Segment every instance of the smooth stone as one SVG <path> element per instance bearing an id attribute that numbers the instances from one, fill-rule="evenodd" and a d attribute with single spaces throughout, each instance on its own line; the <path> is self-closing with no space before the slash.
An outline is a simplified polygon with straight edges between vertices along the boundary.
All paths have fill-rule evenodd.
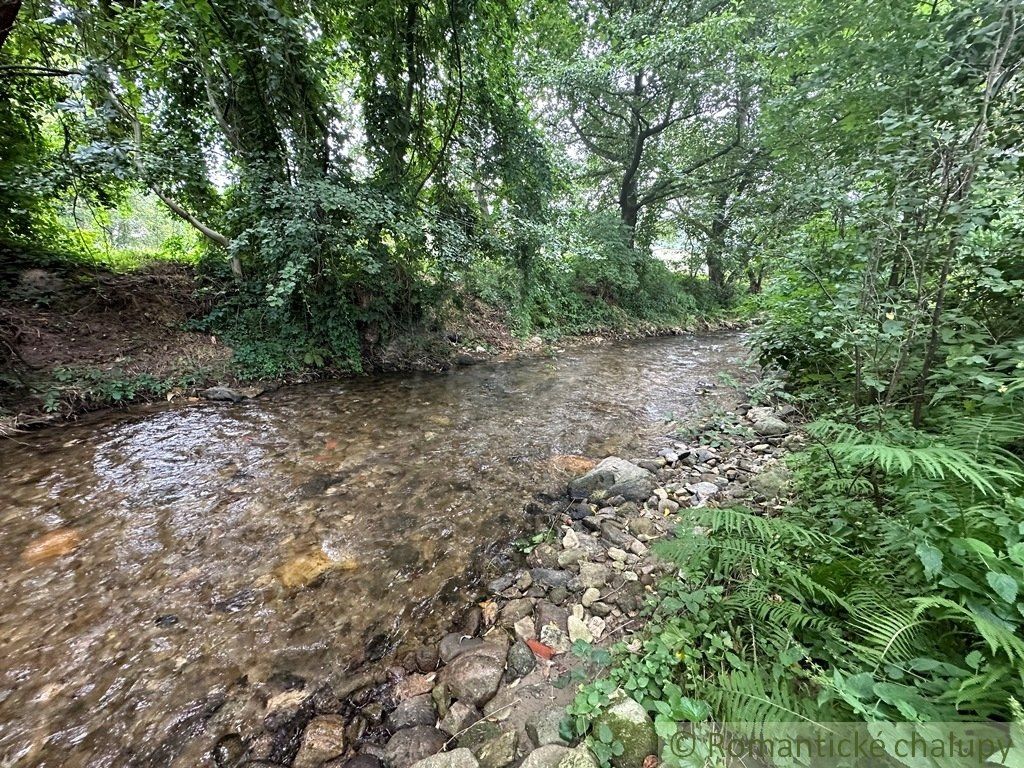
<path id="1" fill-rule="evenodd" d="M 561 541 L 563 548 L 567 550 L 578 548 L 580 544 L 579 535 L 571 528 L 567 529 Z"/>
<path id="2" fill-rule="evenodd" d="M 562 737 L 558 726 L 565 715 L 565 707 L 551 706 L 534 713 L 528 717 L 525 723 L 525 730 L 530 740 L 536 748 L 553 744 L 567 746 L 567 742 Z"/>
<path id="3" fill-rule="evenodd" d="M 425 758 L 413 764 L 413 768 L 479 768 L 479 764 L 476 758 L 469 749 L 458 748 L 447 752 L 442 752 Z"/>
<path id="4" fill-rule="evenodd" d="M 522 640 L 518 640 L 511 645 L 507 657 L 505 679 L 512 680 L 524 677 L 528 674 L 533 671 L 536 666 L 536 659 L 531 649 Z"/>
<path id="5" fill-rule="evenodd" d="M 460 655 L 441 671 L 440 681 L 446 685 L 450 693 L 454 698 L 477 707 L 481 706 L 491 699 L 498 690 L 504 671 L 504 652 L 500 660 L 481 653 Z"/>
<path id="6" fill-rule="evenodd" d="M 384 748 L 385 760 L 390 768 L 408 768 L 419 761 L 440 751 L 447 740 L 447 735 L 441 731 L 427 726 L 414 726 L 407 729 L 400 730 L 391 736 Z"/>
<path id="7" fill-rule="evenodd" d="M 563 550 L 558 556 L 557 564 L 561 568 L 567 568 L 578 563 L 586 558 L 587 553 L 582 547 L 574 547 L 576 548 Z"/>
<path id="8" fill-rule="evenodd" d="M 589 750 L 583 746 L 573 749 L 563 746 L 552 744 L 537 748 L 521 763 L 521 768 L 599 768 L 599 763 Z"/>
<path id="9" fill-rule="evenodd" d="M 581 598 L 581 604 L 586 608 L 588 608 L 601 598 L 601 593 L 599 589 L 593 587 L 589 587 L 584 592 Z"/>
<path id="10" fill-rule="evenodd" d="M 446 634 L 441 641 L 439 647 L 439 653 L 440 657 L 445 663 L 449 663 L 456 658 L 468 651 L 478 649 L 483 645 L 484 641 L 477 638 L 469 637 L 458 632 Z"/>
<path id="11" fill-rule="evenodd" d="M 417 725 L 433 726 L 437 719 L 437 711 L 430 694 L 426 693 L 411 697 L 399 703 L 397 707 L 390 713 L 387 719 L 387 726 L 390 731 L 394 732 Z"/>
<path id="12" fill-rule="evenodd" d="M 607 552 L 608 557 L 614 561 L 625 562 L 627 558 L 627 552 L 617 547 L 610 547 Z"/>
<path id="13" fill-rule="evenodd" d="M 511 601 L 502 608 L 500 615 L 500 623 L 505 626 L 514 625 L 522 618 L 530 615 L 533 611 L 533 601 L 529 598 L 521 598 Z"/>
<path id="14" fill-rule="evenodd" d="M 621 496 L 629 500 L 642 500 L 647 498 L 655 485 L 655 479 L 651 472 L 619 457 L 608 457 L 602 461 L 591 471 L 569 483 L 569 493 L 574 498 L 585 498 L 597 492 L 605 492 L 608 497 Z"/>
<path id="15" fill-rule="evenodd" d="M 321 715 L 310 721 L 303 732 L 301 744 L 292 764 L 294 768 L 317 768 L 324 762 L 341 755 L 345 749 L 345 718 L 340 715 Z"/>

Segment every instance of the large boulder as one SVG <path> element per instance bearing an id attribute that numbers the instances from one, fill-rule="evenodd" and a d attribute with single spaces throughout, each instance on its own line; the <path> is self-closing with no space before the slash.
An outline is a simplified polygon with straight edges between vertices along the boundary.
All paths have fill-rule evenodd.
<path id="1" fill-rule="evenodd" d="M 384 756 L 389 768 L 409 768 L 415 763 L 440 751 L 444 746 L 448 738 L 446 734 L 432 727 L 420 725 L 398 731 L 389 739 L 384 749 Z"/>
<path id="2" fill-rule="evenodd" d="M 497 692 L 504 672 L 504 651 L 499 658 L 477 651 L 458 656 L 442 670 L 440 682 L 445 685 L 452 696 L 465 704 L 480 707 L 487 703 Z"/>
<path id="3" fill-rule="evenodd" d="M 345 749 L 345 719 L 339 715 L 322 715 L 311 720 L 303 732 L 300 747 L 293 763 L 293 768 L 317 768 L 325 762 L 342 754 Z"/>
<path id="4" fill-rule="evenodd" d="M 582 476 L 571 481 L 567 487 L 572 498 L 583 499 L 596 492 L 605 492 L 609 497 L 619 496 L 631 501 L 644 501 L 650 496 L 657 484 L 654 474 L 637 465 L 618 457 L 608 457 L 602 461 L 593 469 Z"/>
<path id="5" fill-rule="evenodd" d="M 595 720 L 595 726 L 599 728 L 603 725 L 610 729 L 614 739 L 623 745 L 622 755 L 612 757 L 612 765 L 616 768 L 643 768 L 646 756 L 658 753 L 658 741 L 653 722 L 644 707 L 620 690 L 612 694 L 610 706 Z"/>

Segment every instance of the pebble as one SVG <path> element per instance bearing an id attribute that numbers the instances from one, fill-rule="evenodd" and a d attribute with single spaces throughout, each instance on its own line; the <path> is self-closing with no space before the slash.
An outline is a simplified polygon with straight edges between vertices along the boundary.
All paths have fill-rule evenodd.
<path id="1" fill-rule="evenodd" d="M 562 538 L 562 545 L 564 549 L 571 550 L 579 548 L 580 544 L 579 535 L 571 528 L 567 530 Z"/>
<path id="2" fill-rule="evenodd" d="M 612 547 L 607 550 L 608 557 L 617 562 L 625 562 L 627 558 L 627 552 L 617 547 Z"/>
<path id="3" fill-rule="evenodd" d="M 599 589 L 592 587 L 585 590 L 581 598 L 581 604 L 587 609 L 600 599 L 601 593 Z"/>
<path id="4" fill-rule="evenodd" d="M 592 643 L 594 639 L 587 624 L 580 618 L 575 615 L 571 615 L 568 619 L 568 637 L 571 642 L 575 642 L 580 641 L 588 643 Z"/>

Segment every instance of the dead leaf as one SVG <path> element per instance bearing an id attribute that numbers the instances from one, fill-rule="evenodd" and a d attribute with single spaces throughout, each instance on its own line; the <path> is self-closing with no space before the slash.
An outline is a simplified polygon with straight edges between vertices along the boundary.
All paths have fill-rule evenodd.
<path id="1" fill-rule="evenodd" d="M 68 554 L 77 548 L 81 540 L 81 535 L 77 530 L 69 528 L 61 528 L 49 532 L 29 543 L 21 553 L 21 559 L 25 562 L 31 564 L 38 564 Z"/>

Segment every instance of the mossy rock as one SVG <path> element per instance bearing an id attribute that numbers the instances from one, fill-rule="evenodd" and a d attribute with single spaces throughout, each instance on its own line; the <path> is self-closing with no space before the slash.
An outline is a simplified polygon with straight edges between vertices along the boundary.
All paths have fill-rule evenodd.
<path id="1" fill-rule="evenodd" d="M 610 730 L 614 740 L 620 742 L 624 748 L 622 754 L 612 757 L 612 765 L 616 768 L 643 768 L 645 758 L 649 755 L 658 753 L 658 740 L 652 719 L 644 708 L 620 689 L 613 693 L 609 707 L 595 720 L 595 727 L 607 726 Z"/>

